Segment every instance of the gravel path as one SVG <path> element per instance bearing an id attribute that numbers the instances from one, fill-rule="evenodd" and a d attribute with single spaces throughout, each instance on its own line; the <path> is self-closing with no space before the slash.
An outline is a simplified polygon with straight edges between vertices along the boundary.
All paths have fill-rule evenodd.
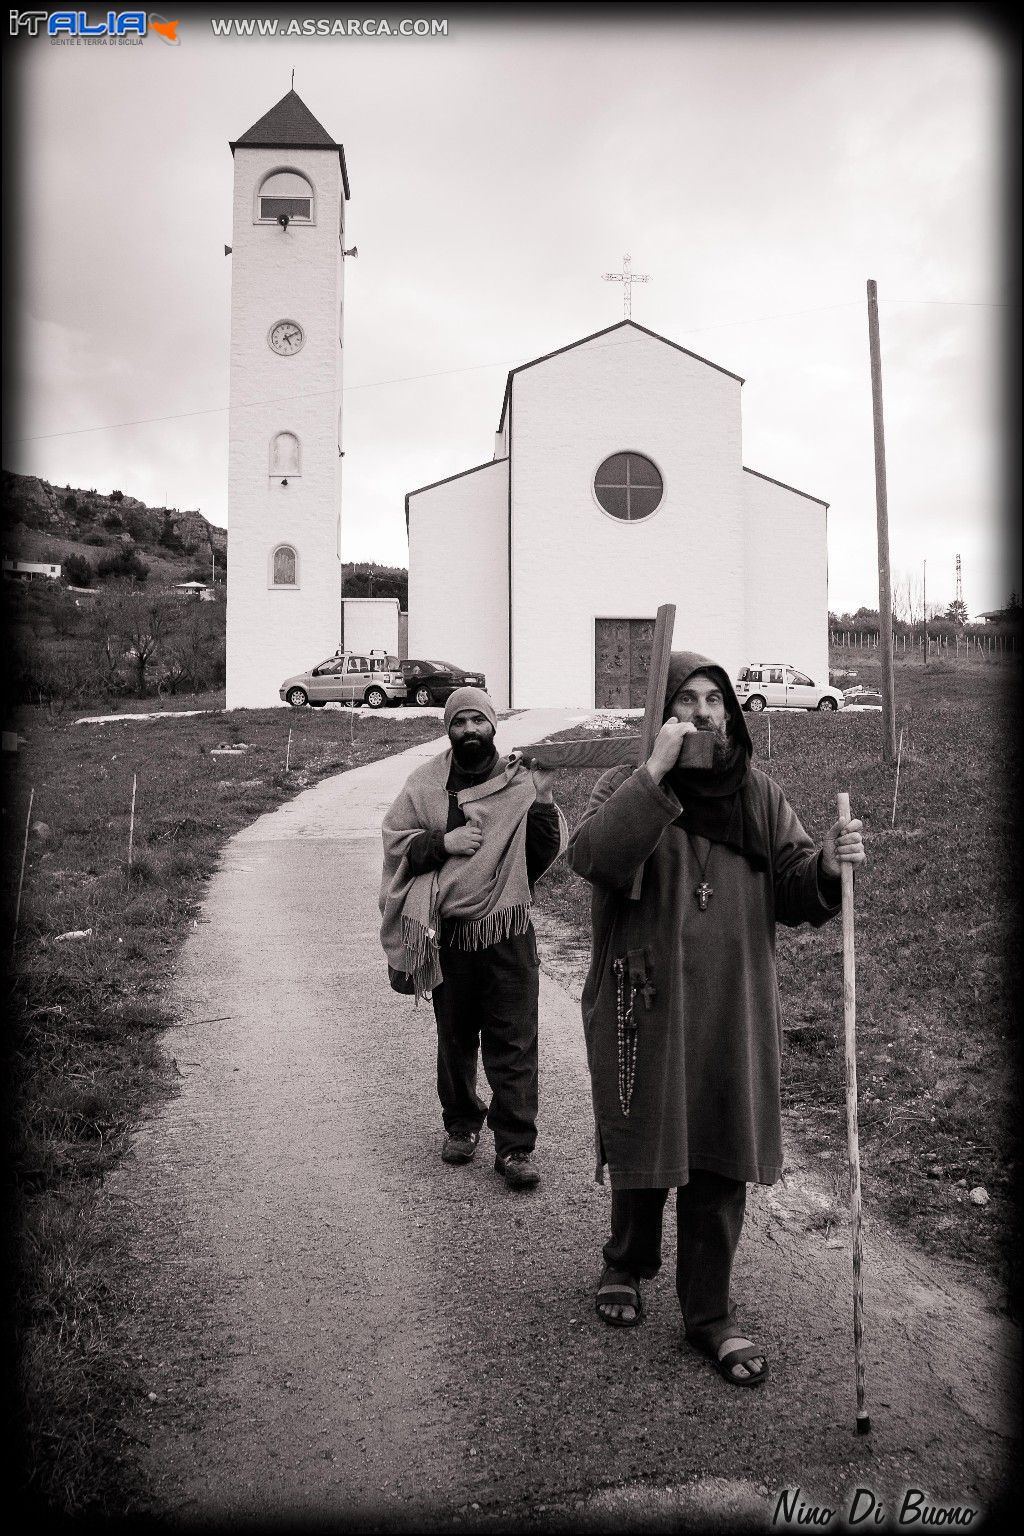
<path id="1" fill-rule="evenodd" d="M 730 1389 L 682 1340 L 669 1263 L 647 1290 L 648 1318 L 639 1330 L 608 1330 L 594 1314 L 592 1294 L 607 1223 L 608 1190 L 593 1183 L 592 1127 L 574 967 L 550 925 L 542 931 L 540 1190 L 512 1195 L 494 1171 L 488 1134 L 470 1167 L 441 1164 L 432 1011 L 390 992 L 378 941 L 379 817 L 415 762 L 439 748 L 434 741 L 319 784 L 231 840 L 176 976 L 180 1024 L 167 1036 L 182 1088 L 137 1139 L 135 1161 L 111 1183 L 133 1232 L 149 1393 L 130 1424 L 145 1443 L 154 1512 L 183 1524 L 321 1516 L 360 1529 L 643 1529 L 712 1523 L 765 1529 L 783 1489 L 799 1487 L 802 1501 L 843 1509 L 860 1485 L 896 1512 L 909 1486 L 946 1505 L 990 1505 L 1006 1487 L 1013 1451 L 1017 1333 L 964 1275 L 902 1248 L 892 1235 L 871 1228 L 865 1237 L 867 1384 L 873 1434 L 854 1436 L 849 1260 L 833 1197 L 791 1139 L 784 1184 L 752 1193 L 734 1284 L 745 1325 L 772 1358 L 772 1379 L 757 1393 Z M 573 723 L 571 715 L 538 711 L 501 723 L 498 744 L 506 749 Z"/>

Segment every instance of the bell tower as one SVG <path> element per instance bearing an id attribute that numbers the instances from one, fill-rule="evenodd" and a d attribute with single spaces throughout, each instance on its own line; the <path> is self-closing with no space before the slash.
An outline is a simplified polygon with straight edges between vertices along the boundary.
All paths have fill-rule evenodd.
<path id="1" fill-rule="evenodd" d="M 277 706 L 281 681 L 331 655 L 339 642 L 341 619 L 340 553 L 345 205 L 350 193 L 344 152 L 292 90 L 231 146 L 234 162 L 229 421 L 226 707 Z"/>

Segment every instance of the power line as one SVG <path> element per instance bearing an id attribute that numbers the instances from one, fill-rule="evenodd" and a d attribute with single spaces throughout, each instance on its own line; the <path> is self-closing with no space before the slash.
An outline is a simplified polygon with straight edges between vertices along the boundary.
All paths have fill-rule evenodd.
<path id="1" fill-rule="evenodd" d="M 5 444 L 29 443 L 194 418 L 206 415 L 226 413 L 231 407 L 225 405 L 95 426 L 16 438 L 3 438 Z M 717 322 L 709 326 L 692 327 L 682 330 L 679 334 L 689 336 L 737 326 L 751 325 L 837 310 L 861 307 L 858 300 L 730 321 Z M 342 395 L 364 390 L 496 368 L 508 369 L 517 366 L 506 361 L 474 365 L 413 375 L 401 376 L 342 387 Z M 989 303 L 982 301 L 958 301 L 889 299 L 880 302 L 965 307 L 1008 308 L 1007 303 Z M 273 404 L 288 404 L 297 399 L 307 400 L 336 393 L 333 389 L 242 403 L 237 409 L 252 409 Z"/>

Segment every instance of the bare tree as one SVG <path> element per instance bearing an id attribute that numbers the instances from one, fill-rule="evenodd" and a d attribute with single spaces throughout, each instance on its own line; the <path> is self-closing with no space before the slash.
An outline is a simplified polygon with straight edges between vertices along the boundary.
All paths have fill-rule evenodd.
<path id="1" fill-rule="evenodd" d="M 126 643 L 127 654 L 135 671 L 137 691 L 140 697 L 145 694 L 149 670 L 178 616 L 179 598 L 163 594 L 137 595 L 127 595 L 121 604 L 119 626 L 121 637 Z"/>
<path id="2" fill-rule="evenodd" d="M 114 682 L 126 661 L 134 673 L 136 689 L 140 696 L 144 695 L 151 668 L 163 644 L 175 625 L 180 600 L 167 594 L 142 592 L 120 585 L 96 604 L 93 617 L 92 642 L 98 660 L 105 665 L 108 684 Z"/>
<path id="3" fill-rule="evenodd" d="M 116 618 L 118 594 L 110 592 L 97 599 L 90 607 L 85 624 L 85 641 L 97 684 L 100 690 L 108 694 L 118 692 L 121 683 L 124 648 Z"/>
<path id="4" fill-rule="evenodd" d="M 892 603 L 894 617 L 911 626 L 920 623 L 922 615 L 922 577 L 920 572 L 910 572 L 903 570 L 895 576 L 892 586 Z"/>
<path id="5" fill-rule="evenodd" d="M 181 612 L 180 621 L 168 639 L 165 649 L 168 682 L 172 693 L 181 684 L 197 693 L 223 682 L 224 660 L 223 611 L 220 605 L 190 600 L 180 604 Z"/>

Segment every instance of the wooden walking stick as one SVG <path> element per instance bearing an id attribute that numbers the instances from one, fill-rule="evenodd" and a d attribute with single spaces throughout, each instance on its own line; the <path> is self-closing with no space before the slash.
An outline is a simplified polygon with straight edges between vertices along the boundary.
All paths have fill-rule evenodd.
<path id="1" fill-rule="evenodd" d="M 870 1431 L 870 1419 L 865 1408 L 865 1376 L 862 1346 L 863 1282 L 862 1269 L 862 1234 L 856 1046 L 855 949 L 854 920 L 854 876 L 851 864 L 841 865 L 846 1094 L 854 1312 L 854 1342 L 857 1409 L 856 1416 L 856 1433 L 862 1436 Z M 849 794 L 841 791 L 837 797 L 839 821 L 844 823 L 851 818 Z"/>

